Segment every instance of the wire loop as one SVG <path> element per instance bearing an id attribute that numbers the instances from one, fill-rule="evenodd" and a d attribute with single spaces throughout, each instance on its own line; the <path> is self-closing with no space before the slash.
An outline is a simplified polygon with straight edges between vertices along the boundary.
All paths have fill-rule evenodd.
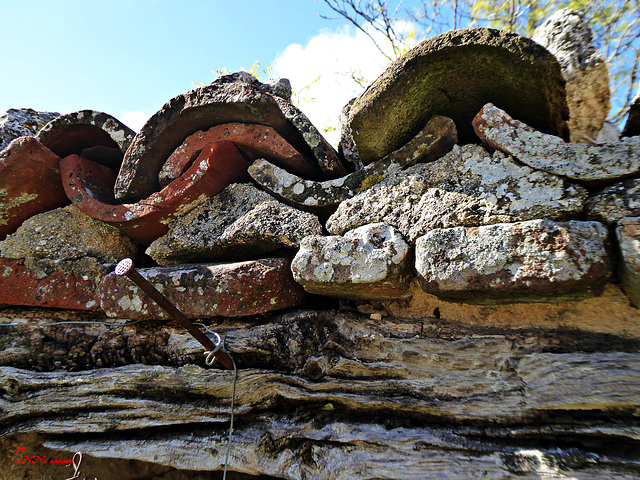
<path id="1" fill-rule="evenodd" d="M 226 350 L 225 345 L 226 335 L 221 336 L 217 333 L 211 330 L 203 325 L 205 329 L 216 337 L 216 345 L 214 349 L 210 351 L 205 351 L 204 353 L 206 357 L 205 364 L 209 366 L 212 365 L 215 360 L 215 355 L 220 349 L 228 354 L 229 352 Z"/>

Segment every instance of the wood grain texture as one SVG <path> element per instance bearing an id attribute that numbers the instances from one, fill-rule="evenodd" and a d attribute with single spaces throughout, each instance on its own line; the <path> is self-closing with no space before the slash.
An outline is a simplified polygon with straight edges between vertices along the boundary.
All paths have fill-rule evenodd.
<path id="1" fill-rule="evenodd" d="M 217 331 L 228 335 L 228 346 L 239 366 L 236 403 L 236 421 L 230 466 L 238 475 L 293 479 L 533 478 L 622 479 L 640 478 L 640 355 L 636 341 L 592 333 L 532 330 L 484 330 L 444 322 L 408 320 L 389 317 L 376 321 L 355 312 L 308 310 L 210 325 Z M 193 471 L 218 471 L 225 457 L 233 374 L 219 366 L 205 367 L 201 346 L 172 322 L 147 322 L 130 325 L 89 315 L 83 318 L 101 324 L 53 323 L 83 320 L 61 311 L 54 319 L 39 311 L 22 312 L 4 311 L 4 334 L 0 339 L 0 435 L 8 440 L 37 432 L 47 448 L 83 452 L 91 456 L 135 460 Z"/>

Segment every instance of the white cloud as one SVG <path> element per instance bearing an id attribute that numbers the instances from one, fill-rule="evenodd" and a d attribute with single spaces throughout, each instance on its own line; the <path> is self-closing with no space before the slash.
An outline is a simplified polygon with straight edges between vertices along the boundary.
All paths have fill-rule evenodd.
<path id="1" fill-rule="evenodd" d="M 325 31 L 310 39 L 306 45 L 291 44 L 272 61 L 271 76 L 288 78 L 291 82 L 294 94 L 294 102 L 324 134 L 325 138 L 335 145 L 339 142 L 338 120 L 341 108 L 365 89 L 352 79 L 352 74 L 364 79 L 364 86 L 368 85 L 387 68 L 389 61 L 378 49 L 367 35 L 352 27 L 346 27 L 336 31 Z M 381 45 L 386 45 L 385 40 L 378 34 L 371 32 Z M 329 128 L 334 128 L 334 131 L 324 132 Z"/>
<path id="2" fill-rule="evenodd" d="M 123 114 L 120 119 L 123 123 L 136 132 L 139 132 L 144 125 L 151 116 L 142 111 L 131 111 Z"/>

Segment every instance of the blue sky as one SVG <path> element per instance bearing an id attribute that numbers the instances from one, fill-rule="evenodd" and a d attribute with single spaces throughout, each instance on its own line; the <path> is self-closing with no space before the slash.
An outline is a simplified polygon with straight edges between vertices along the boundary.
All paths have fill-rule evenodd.
<path id="1" fill-rule="evenodd" d="M 3 71 L 0 77 L 0 111 L 21 106 L 50 110 L 71 111 L 83 108 L 92 108 L 114 113 L 139 110 L 154 113 L 168 99 L 193 87 L 191 81 L 209 82 L 215 78 L 210 69 L 227 67 L 231 71 L 250 66 L 256 59 L 267 65 L 291 43 L 304 43 L 323 28 L 333 27 L 316 13 L 321 4 L 308 0 L 251 0 L 245 1 L 211 0 L 192 1 L 186 0 L 40 0 L 26 1 L 0 0 L 0 41 L 3 46 L 0 61 Z"/>
<path id="2" fill-rule="evenodd" d="M 331 14 L 323 3 L 310 0 L 34 0 L 25 1 L 0 0 L 0 69 L 0 114 L 9 108 L 24 107 L 64 113 L 82 109 L 92 109 L 107 112 L 122 120 L 135 123 L 133 112 L 141 116 L 154 114 L 170 98 L 194 87 L 193 81 L 208 83 L 216 77 L 210 70 L 226 68 L 231 71 L 248 68 L 257 60 L 264 66 L 279 66 L 271 76 L 302 76 L 294 82 L 294 88 L 301 89 L 321 75 L 325 78 L 343 68 L 345 60 L 337 59 L 348 49 L 345 41 L 350 39 L 353 62 L 372 63 L 364 50 L 370 51 L 361 37 L 343 21 L 322 19 L 318 13 Z M 315 94 L 311 102 L 337 111 L 356 91 L 334 98 L 335 85 Z M 369 77 L 373 80 L 386 66 L 376 60 Z M 333 41 L 332 52 L 323 47 L 322 38 Z M 306 50 L 310 43 L 317 45 L 313 50 Z M 319 122 L 331 122 L 320 117 Z M 318 98 L 325 94 L 332 98 Z"/>
<path id="3" fill-rule="evenodd" d="M 321 0 L 0 0 L 0 114 L 10 108 L 23 107 L 65 113 L 83 109 L 92 109 L 109 113 L 136 130 L 171 98 L 196 86 L 193 82 L 210 83 L 216 76 L 211 69 L 235 71 L 259 61 L 262 67 L 271 66 L 273 71 L 259 79 L 282 76 L 291 79 L 297 104 L 333 144 L 338 142 L 338 116 L 343 106 L 364 89 L 349 78 L 354 74 L 370 84 L 389 64 L 367 37 L 343 20 L 326 20 L 319 15 L 334 15 Z M 402 7 L 409 8 L 419 5 L 421 0 L 402 0 Z"/>

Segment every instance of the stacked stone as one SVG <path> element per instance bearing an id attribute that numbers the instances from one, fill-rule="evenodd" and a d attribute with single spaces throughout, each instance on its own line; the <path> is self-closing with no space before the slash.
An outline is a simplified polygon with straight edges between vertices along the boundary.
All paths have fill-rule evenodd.
<path id="1" fill-rule="evenodd" d="M 519 475 L 633 477 L 635 456 L 616 452 L 636 446 L 639 384 L 636 352 L 640 335 L 640 138 L 632 135 L 607 145 L 569 142 L 564 71 L 550 53 L 525 38 L 489 29 L 470 29 L 437 37 L 409 52 L 345 110 L 341 157 L 291 103 L 287 81 L 262 83 L 242 72 L 170 100 L 137 135 L 103 112 L 84 111 L 61 116 L 33 137 L 16 138 L 0 155 L 0 227 L 7 227 L 0 243 L 0 304 L 93 310 L 101 325 L 86 325 L 87 312 L 9 311 L 3 349 L 3 425 L 6 432 L 46 432 L 30 441 L 39 448 L 114 457 L 127 450 L 131 459 L 184 469 L 182 458 L 201 471 L 220 469 L 227 443 L 224 421 L 231 401 L 243 419 L 233 437 L 234 467 L 248 475 L 294 478 L 360 478 L 363 474 L 389 478 L 508 478 Z M 122 257 L 134 257 L 140 274 L 188 318 L 207 319 L 225 331 L 233 324 L 230 346 L 239 375 L 203 368 L 202 348 L 181 329 L 152 322 L 130 326 L 128 319 L 165 319 L 167 314 L 127 278 L 111 272 Z"/>
<path id="2" fill-rule="evenodd" d="M 0 242 L 0 303 L 102 310 L 112 317 L 157 318 L 163 314 L 127 279 L 110 274 L 113 264 L 126 255 L 144 264 L 140 272 L 190 317 L 244 316 L 303 305 L 304 292 L 357 301 L 406 301 L 419 294 L 458 303 L 485 304 L 564 301 L 600 295 L 615 271 L 633 304 L 640 305 L 640 233 L 636 178 L 640 173 L 638 136 L 603 145 L 566 142 L 585 127 L 569 123 L 565 81 L 581 81 L 533 40 L 491 29 L 478 28 L 452 32 L 427 40 L 398 60 L 344 111 L 340 155 L 291 102 L 286 80 L 263 84 L 244 72 L 221 77 L 209 85 L 171 99 L 136 135 L 111 115 L 87 110 L 61 116 L 42 129 L 35 138 L 17 138 L 0 155 L 1 179 L 14 194 L 2 203 L 6 239 Z M 31 161 L 41 173 L 28 191 L 12 172 Z M 558 25 L 577 25 L 569 11 L 570 21 L 555 20 Z M 41 199 L 34 210 L 22 207 L 36 198 Z M 598 119 L 589 134 L 603 126 Z M 54 287 L 67 289 L 55 295 Z"/>
<path id="3" fill-rule="evenodd" d="M 322 226 L 315 215 L 292 208 L 250 185 L 247 169 L 253 160 L 264 159 L 312 181 L 322 181 L 348 173 L 335 149 L 328 144 L 303 113 L 290 103 L 290 87 L 286 79 L 262 84 L 244 71 L 220 78 L 206 86 L 171 99 L 137 135 L 109 114 L 87 110 L 59 116 L 39 130 L 36 136 L 16 138 L 0 155 L 2 193 L 0 243 L 0 304 L 40 306 L 105 311 L 110 315 L 151 318 L 159 315 L 140 292 L 112 274 L 113 264 L 127 256 L 149 264 L 152 260 L 143 254 L 144 248 L 158 264 L 217 262 L 194 268 L 182 265 L 164 267 L 161 273 L 144 268 L 140 270 L 191 316 L 244 316 L 300 305 L 304 296 L 302 287 L 292 279 L 290 257 L 305 236 L 321 234 Z M 195 296 L 184 297 L 185 290 L 193 291 Z M 129 298 L 122 292 L 133 291 Z"/>
<path id="4" fill-rule="evenodd" d="M 526 99 L 541 98 L 543 106 L 514 105 L 521 96 L 504 97 L 504 89 L 495 88 L 495 75 L 474 80 L 473 94 L 466 96 L 462 87 L 438 101 L 457 103 L 454 107 L 436 105 L 432 113 L 445 113 L 486 100 L 479 113 L 457 112 L 456 125 L 463 131 L 470 125 L 484 146 L 470 144 L 454 147 L 450 153 L 430 163 L 420 164 L 386 176 L 369 189 L 341 202 L 325 226 L 334 236 L 304 242 L 292 265 L 295 277 L 308 291 L 346 298 L 389 300 L 389 290 L 398 300 L 416 292 L 409 287 L 414 277 L 425 293 L 451 301 L 475 304 L 554 302 L 600 295 L 615 270 L 632 303 L 639 306 L 637 257 L 640 240 L 633 225 L 637 211 L 627 206 L 635 202 L 631 180 L 615 183 L 640 173 L 638 136 L 605 145 L 566 143 L 564 99 L 551 94 L 562 76 L 571 84 L 568 100 L 573 121 L 569 123 L 572 141 L 587 141 L 601 130 L 609 107 L 606 68 L 590 42 L 590 33 L 577 13 L 564 10 L 545 23 L 550 38 L 544 38 L 544 27 L 536 38 L 560 57 L 562 70 L 551 67 L 542 87 L 534 76 L 522 91 L 535 92 Z M 436 72 L 450 71 L 435 53 L 459 46 L 482 46 L 482 62 L 496 66 L 499 50 L 527 49 L 526 39 L 509 45 L 506 33 L 460 31 L 427 41 L 391 66 L 366 92 L 348 105 L 342 140 L 348 152 L 365 163 L 387 152 L 388 145 L 400 144 L 405 133 L 388 125 L 407 125 L 406 112 L 415 112 L 416 95 L 407 95 L 407 85 L 420 85 L 424 64 Z M 386 252 L 387 275 L 374 276 L 352 259 L 358 251 L 370 251 L 376 259 Z M 527 117 L 532 112 L 560 112 L 561 119 L 535 128 L 515 120 L 489 101 L 504 105 L 533 124 L 541 120 Z M 584 102 L 574 98 L 579 92 L 600 106 L 592 117 L 577 111 Z M 385 230 L 378 243 L 363 246 L 362 229 Z M 575 44 L 571 57 L 567 43 L 576 43 L 578 37 L 580 50 L 591 52 L 583 64 L 575 65 Z M 389 252 L 406 251 L 406 244 L 413 248 L 413 255 L 398 256 Z M 482 81 L 490 82 L 496 92 L 483 92 Z M 545 54 L 538 51 L 534 63 L 544 64 Z M 421 101 L 423 109 L 436 103 Z M 371 127 L 374 123 L 384 130 L 383 134 Z M 607 184 L 613 185 L 601 192 L 597 190 Z M 612 256 L 610 244 L 618 245 Z M 602 214 L 593 214 L 597 204 Z M 615 239 L 610 232 L 617 225 Z M 621 193 L 633 199 L 620 199 Z M 513 70 L 519 62 L 511 61 Z"/>

